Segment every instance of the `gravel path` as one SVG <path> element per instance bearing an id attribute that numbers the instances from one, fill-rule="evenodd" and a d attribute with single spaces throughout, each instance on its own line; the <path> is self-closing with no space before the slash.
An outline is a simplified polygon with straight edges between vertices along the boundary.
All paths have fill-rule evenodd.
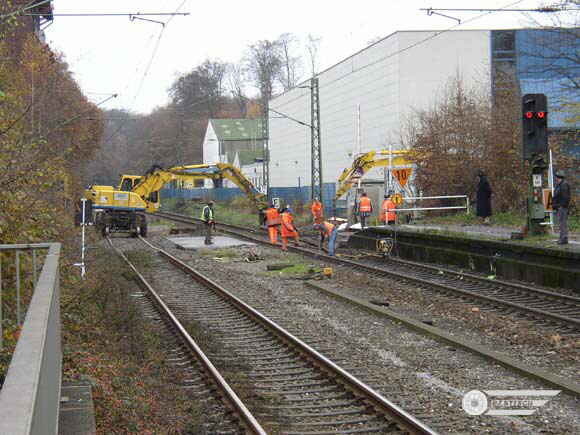
<path id="1" fill-rule="evenodd" d="M 316 340 L 314 347 L 330 348 L 327 354 L 382 393 L 434 426 L 440 425 L 443 432 L 462 433 L 573 433 L 580 424 L 578 401 L 561 393 L 533 416 L 517 417 L 468 416 L 461 408 L 461 400 L 464 393 L 473 389 L 549 389 L 543 385 L 523 378 L 471 354 L 441 344 L 409 330 L 384 318 L 335 300 L 305 287 L 301 281 L 283 279 L 276 273 L 265 273 L 266 264 L 299 259 L 294 255 L 285 255 L 271 248 L 253 248 L 269 260 L 251 263 L 240 261 L 249 250 L 243 248 L 237 249 L 238 258 L 216 258 L 195 252 L 175 249 L 171 243 L 153 236 L 152 241 L 160 243 L 184 260 L 196 267 L 306 340 Z M 519 321 L 510 323 L 499 314 L 468 309 L 462 304 L 440 301 L 434 296 L 422 295 L 430 301 L 420 300 L 420 295 L 399 284 L 338 268 L 334 279 L 326 282 L 351 291 L 359 289 L 360 297 L 389 299 L 402 312 L 419 316 L 429 315 L 437 326 L 460 332 L 495 349 L 508 349 L 512 355 L 522 355 L 551 368 L 553 359 L 555 371 L 572 376 L 577 372 L 577 349 L 560 339 L 559 348 L 549 347 L 550 339 L 534 331 L 530 324 L 530 334 L 519 333 L 526 330 Z M 429 308 L 417 312 L 417 306 Z"/>

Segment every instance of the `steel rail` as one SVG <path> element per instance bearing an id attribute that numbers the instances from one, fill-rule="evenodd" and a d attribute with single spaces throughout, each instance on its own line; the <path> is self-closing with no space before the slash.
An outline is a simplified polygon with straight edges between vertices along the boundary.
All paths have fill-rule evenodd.
<path id="1" fill-rule="evenodd" d="M 289 246 L 290 250 L 325 260 L 331 262 L 365 270 L 369 272 L 397 278 L 404 281 L 437 288 L 446 292 L 451 292 L 462 296 L 466 296 L 496 305 L 504 305 L 543 319 L 549 319 L 575 328 L 580 330 L 580 319 L 575 318 L 531 307 L 491 296 L 486 295 L 421 278 L 351 260 L 329 256 L 321 253 L 312 251 L 306 248 Z M 556 298 L 578 304 L 580 299 L 570 296 L 527 287 L 523 285 L 497 280 L 493 284 L 531 293 Z M 460 273 L 446 269 L 405 261 L 406 264 L 432 271 L 442 271 L 450 275 L 455 275 L 459 280 L 463 276 L 475 281 L 489 285 L 487 281 L 475 275 L 467 273 Z M 245 228 L 229 224 L 218 223 L 218 228 L 225 232 L 259 243 L 269 245 L 266 240 L 240 233 L 237 231 L 250 231 Z M 192 224 L 201 220 L 172 213 L 158 212 L 157 216 L 182 222 Z M 395 260 L 401 263 L 403 261 Z"/>
<path id="2" fill-rule="evenodd" d="M 413 416 L 372 389 L 298 338 L 275 323 L 212 280 L 183 262 L 171 254 L 140 237 L 141 241 L 162 255 L 197 281 L 221 295 L 245 313 L 266 327 L 285 342 L 289 343 L 315 361 L 319 367 L 328 372 L 366 399 L 376 408 L 412 433 L 436 435 L 438 433 Z"/>
<path id="3" fill-rule="evenodd" d="M 267 433 L 261 426 L 242 401 L 221 375 L 217 369 L 197 344 L 187 332 L 183 326 L 156 292 L 124 254 L 114 246 L 110 238 L 107 239 L 110 245 L 120 257 L 122 257 L 137 277 L 139 281 L 147 290 L 153 299 L 153 301 L 163 315 L 167 317 L 183 341 L 211 377 L 219 389 L 227 404 L 240 418 L 241 422 L 249 433 L 257 435 L 267 435 Z"/>
<path id="4" fill-rule="evenodd" d="M 440 266 L 434 266 L 403 259 L 391 257 L 389 261 L 408 266 L 421 268 L 439 273 L 441 271 L 448 275 L 452 275 L 460 279 L 468 278 L 474 281 L 481 283 L 490 284 L 489 279 L 464 271 L 460 272 Z M 515 291 L 523 291 L 529 293 L 535 293 L 542 296 L 551 297 L 580 305 L 580 297 L 577 297 L 549 291 L 499 279 L 495 279 L 494 283 L 513 289 Z M 178 219 L 183 222 L 188 223 L 192 220 L 200 223 L 199 219 L 168 212 L 159 212 L 163 215 L 167 215 L 170 218 Z M 222 226 L 236 230 L 243 230 L 255 233 L 255 229 L 248 229 L 232 224 L 218 223 L 218 226 Z"/>

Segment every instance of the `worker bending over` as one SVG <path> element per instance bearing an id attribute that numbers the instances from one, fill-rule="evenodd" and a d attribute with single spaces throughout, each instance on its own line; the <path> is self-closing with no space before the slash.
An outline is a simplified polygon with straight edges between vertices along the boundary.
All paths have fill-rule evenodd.
<path id="1" fill-rule="evenodd" d="M 278 233 L 281 222 L 281 218 L 279 213 L 277 209 L 274 204 L 270 204 L 269 208 L 265 211 L 266 221 L 266 225 L 268 230 L 270 241 L 273 245 L 277 245 Z"/>
<path id="2" fill-rule="evenodd" d="M 367 220 L 370 216 L 373 210 L 371 201 L 368 197 L 366 192 L 363 192 L 359 201 L 359 214 L 361 221 L 361 228 L 365 228 Z"/>
<path id="3" fill-rule="evenodd" d="M 202 210 L 201 218 L 204 222 L 206 227 L 206 236 L 204 241 L 205 245 L 209 245 L 213 244 L 212 239 L 212 229 L 215 225 L 213 205 L 214 205 L 214 201 L 208 201 L 206 206 Z"/>
<path id="4" fill-rule="evenodd" d="M 335 250 L 336 239 L 338 230 L 337 226 L 327 221 L 323 221 L 322 223 L 313 225 L 315 229 L 320 231 L 321 235 L 321 245 L 326 237 L 328 237 L 328 253 L 330 256 L 334 256 Z"/>
<path id="5" fill-rule="evenodd" d="M 288 240 L 289 238 L 294 239 L 294 244 L 298 247 L 299 238 L 299 234 L 293 222 L 293 217 L 291 213 L 291 208 L 287 207 L 282 210 L 281 219 L 282 250 L 287 251 Z"/>
<path id="6" fill-rule="evenodd" d="M 390 195 L 385 195 L 381 207 L 380 221 L 387 225 L 392 225 L 396 223 L 396 212 L 394 211 L 396 208 L 396 204 L 392 200 Z"/>
<path id="7" fill-rule="evenodd" d="M 319 199 L 320 198 L 315 198 L 313 202 L 311 207 L 311 211 L 313 218 L 313 222 L 316 224 L 322 223 L 323 219 L 323 206 Z"/>

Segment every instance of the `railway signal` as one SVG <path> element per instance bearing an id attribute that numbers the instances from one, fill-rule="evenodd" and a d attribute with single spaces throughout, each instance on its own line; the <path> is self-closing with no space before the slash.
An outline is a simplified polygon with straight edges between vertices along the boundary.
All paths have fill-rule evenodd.
<path id="1" fill-rule="evenodd" d="M 544 94 L 525 94 L 522 99 L 522 134 L 523 156 L 523 160 L 532 160 L 535 155 L 548 153 L 548 120 L 547 99 Z"/>
<path id="2" fill-rule="evenodd" d="M 548 150 L 548 107 L 546 95 L 542 94 L 527 94 L 522 97 L 522 149 L 523 159 L 530 161 L 529 195 L 528 193 L 527 208 L 528 234 L 541 234 L 545 231 L 542 225 L 545 220 L 546 209 L 543 199 L 543 190 L 545 182 L 545 174 L 547 167 L 545 160 Z"/>

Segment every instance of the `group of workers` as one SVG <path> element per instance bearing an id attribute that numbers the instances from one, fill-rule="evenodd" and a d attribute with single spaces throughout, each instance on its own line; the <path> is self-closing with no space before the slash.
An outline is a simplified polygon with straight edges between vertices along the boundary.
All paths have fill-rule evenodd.
<path id="1" fill-rule="evenodd" d="M 264 223 L 268 230 L 270 241 L 273 245 L 278 245 L 278 233 L 280 233 L 283 251 L 288 251 L 288 241 L 292 240 L 295 246 L 299 245 L 299 232 L 294 223 L 294 219 L 291 208 L 287 206 L 279 209 L 272 202 L 264 213 Z M 313 222 L 313 228 L 319 232 L 321 245 L 328 239 L 328 254 L 334 257 L 338 229 L 337 225 L 325 220 L 323 206 L 319 199 L 315 198 L 311 206 L 311 210 Z M 212 245 L 212 230 L 215 225 L 213 205 L 213 201 L 209 201 L 202 211 L 201 217 L 206 225 L 206 233 L 205 244 Z M 386 225 L 394 224 L 396 220 L 395 204 L 390 195 L 386 195 L 381 207 L 380 220 Z M 367 219 L 371 216 L 373 209 L 372 201 L 366 193 L 362 193 L 357 206 L 357 213 L 360 218 L 362 227 L 366 227 Z"/>
<path id="2" fill-rule="evenodd" d="M 272 244 L 277 246 L 278 232 L 280 232 L 282 243 L 282 250 L 287 251 L 288 241 L 289 239 L 293 240 L 294 244 L 298 246 L 299 240 L 299 233 L 294 224 L 294 219 L 290 207 L 285 207 L 280 210 L 279 211 L 272 202 L 269 207 L 265 212 L 265 223 L 268 229 L 269 237 Z"/>
<path id="3" fill-rule="evenodd" d="M 392 225 L 396 223 L 396 205 L 393 199 L 393 191 L 388 194 L 384 195 L 384 199 L 381 205 L 381 209 L 379 215 L 380 222 L 385 225 Z M 362 229 L 367 226 L 367 219 L 371 216 L 373 209 L 372 201 L 364 191 L 360 197 L 358 202 L 355 206 L 355 213 L 359 216 Z"/>
<path id="4" fill-rule="evenodd" d="M 272 202 L 269 207 L 265 212 L 265 225 L 267 225 L 270 241 L 274 245 L 278 245 L 278 233 L 280 233 L 282 241 L 282 250 L 287 252 L 288 240 L 293 240 L 294 244 L 298 247 L 299 239 L 299 232 L 294 223 L 294 219 L 290 207 L 284 207 L 279 211 Z M 323 213 L 323 205 L 317 197 L 313 202 L 311 207 L 311 211 L 313 219 L 313 228 L 319 231 L 321 236 L 321 245 L 327 237 L 328 239 L 328 251 L 329 255 L 334 256 L 337 230 L 336 225 L 324 220 Z"/>

